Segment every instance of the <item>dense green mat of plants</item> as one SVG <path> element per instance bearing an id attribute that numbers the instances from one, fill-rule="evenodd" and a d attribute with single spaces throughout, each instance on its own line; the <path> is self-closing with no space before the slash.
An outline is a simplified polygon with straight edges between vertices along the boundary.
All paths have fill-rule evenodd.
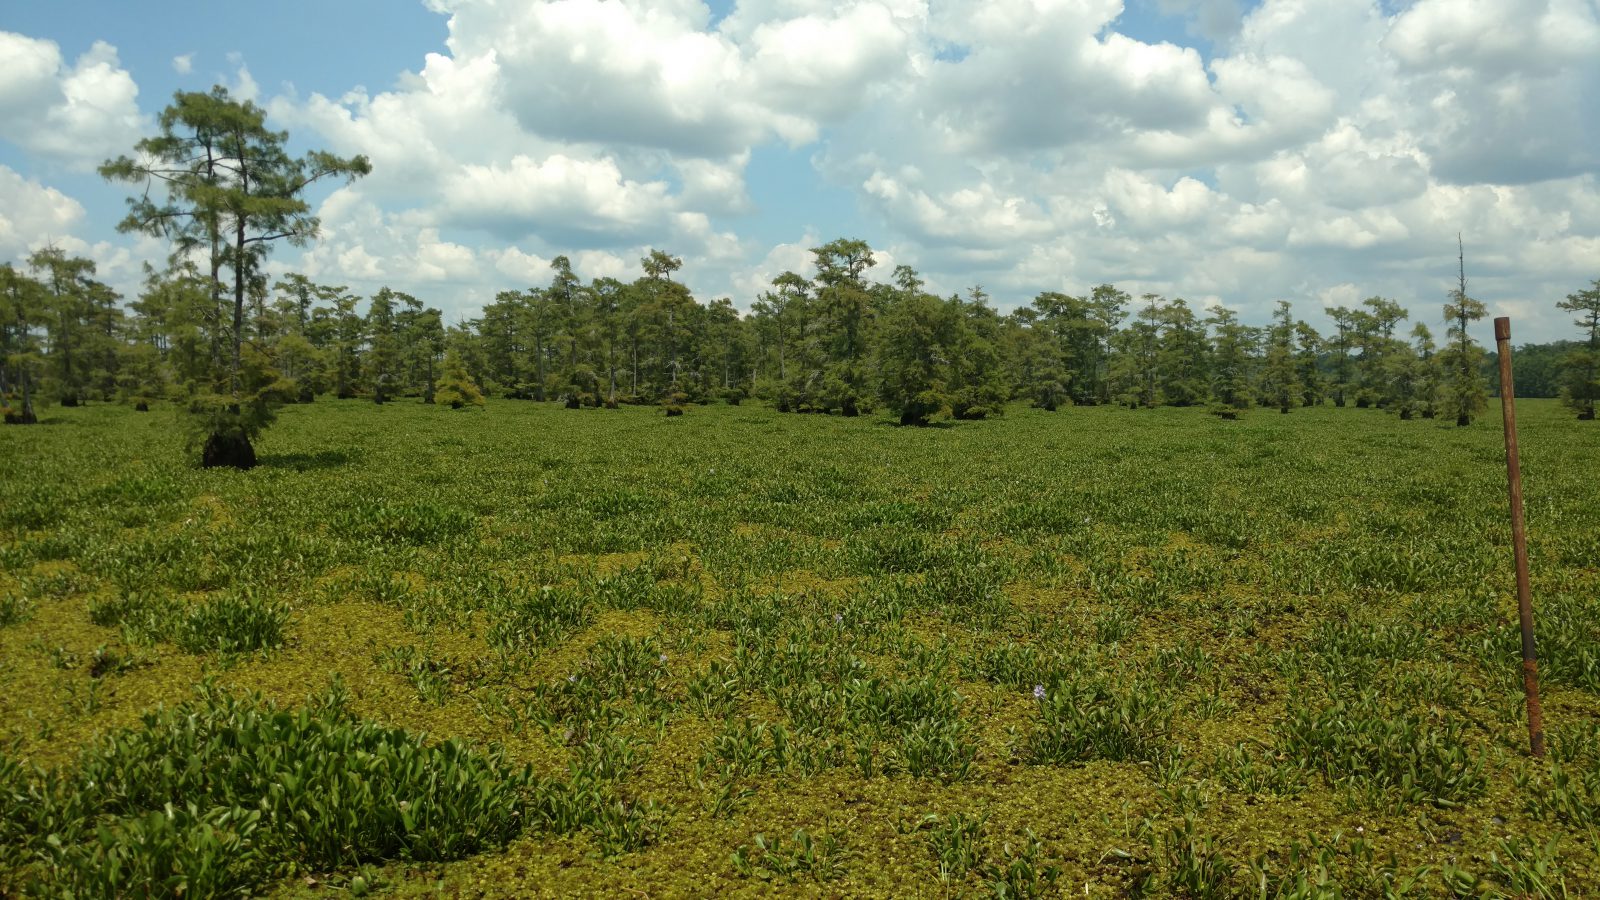
<path id="1" fill-rule="evenodd" d="M 106 407 L 52 410 L 43 426 L 0 430 L 0 893 L 57 896 L 409 894 L 653 896 L 1190 896 L 1194 897 L 1577 896 L 1600 894 L 1600 431 L 1543 400 L 1520 405 L 1550 758 L 1526 757 L 1500 432 L 1328 407 L 1224 421 L 1195 410 L 1013 409 L 1005 419 L 929 429 L 713 405 L 670 419 L 649 408 L 578 411 L 505 400 L 462 413 L 416 405 L 325 401 L 285 409 L 251 472 L 191 468 L 170 415 Z"/>

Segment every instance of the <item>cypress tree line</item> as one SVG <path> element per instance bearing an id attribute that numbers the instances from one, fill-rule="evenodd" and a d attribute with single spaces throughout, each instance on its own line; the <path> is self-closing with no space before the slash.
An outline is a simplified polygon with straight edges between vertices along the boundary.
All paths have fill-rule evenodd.
<path id="1" fill-rule="evenodd" d="M 324 394 L 385 402 L 400 398 L 470 407 L 489 397 L 564 402 L 568 407 L 766 401 L 783 411 L 852 415 L 886 408 L 906 424 L 995 416 L 1014 400 L 1051 410 L 1070 405 L 1201 406 L 1230 419 L 1257 405 L 1285 412 L 1329 402 L 1388 410 L 1405 419 L 1443 414 L 1468 422 L 1483 404 L 1491 362 L 1469 333 L 1485 311 L 1465 291 L 1464 268 L 1445 308 L 1446 341 L 1437 349 L 1425 323 L 1398 334 L 1409 313 L 1387 298 L 1371 296 L 1356 308 L 1328 308 L 1335 330 L 1323 336 L 1280 301 L 1266 327 L 1247 326 L 1229 309 L 1213 305 L 1202 319 L 1183 298 L 1130 295 L 1106 284 L 1081 297 L 1051 290 L 1006 315 L 995 310 L 980 287 L 962 297 L 933 295 L 913 269 L 899 265 L 887 283 L 872 279 L 873 253 L 862 240 L 837 240 L 814 249 L 816 276 L 781 273 L 742 316 L 728 297 L 700 303 L 676 276 L 682 260 L 656 249 L 641 261 L 643 276 L 629 283 L 603 277 L 584 284 L 558 256 L 547 285 L 501 291 L 475 318 L 447 325 L 439 309 L 386 286 L 364 302 L 345 288 L 290 274 L 270 286 L 262 277 L 241 280 L 243 303 L 178 256 L 165 271 L 150 269 L 140 295 L 124 306 L 87 261 L 50 249 L 0 269 L 0 400 L 6 422 L 32 423 L 43 403 L 122 402 L 137 406 L 229 392 L 232 379 L 277 402 L 309 402 Z M 1582 338 L 1546 352 L 1531 346 L 1527 396 L 1560 390 L 1581 417 L 1590 417 L 1600 393 L 1600 283 L 1559 303 L 1577 314 Z"/>

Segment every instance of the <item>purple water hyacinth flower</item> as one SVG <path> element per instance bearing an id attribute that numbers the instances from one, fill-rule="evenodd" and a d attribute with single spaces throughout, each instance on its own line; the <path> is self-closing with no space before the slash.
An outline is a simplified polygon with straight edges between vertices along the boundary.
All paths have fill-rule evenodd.
<path id="1" fill-rule="evenodd" d="M 1033 689 L 1033 696 L 1037 699 L 1043 701 L 1046 697 L 1046 691 L 1043 685 L 1036 684 Z"/>
<path id="2" fill-rule="evenodd" d="M 842 613 L 838 613 L 836 612 L 833 617 L 833 621 L 835 625 L 842 625 L 843 621 Z"/>
<path id="3" fill-rule="evenodd" d="M 663 653 L 659 655 L 659 662 L 664 665 L 667 663 L 668 658 L 667 654 Z"/>

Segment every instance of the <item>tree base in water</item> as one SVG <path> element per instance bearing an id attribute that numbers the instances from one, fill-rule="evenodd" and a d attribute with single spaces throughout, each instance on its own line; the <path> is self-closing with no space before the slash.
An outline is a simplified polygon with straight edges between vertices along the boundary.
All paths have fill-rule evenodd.
<path id="1" fill-rule="evenodd" d="M 7 411 L 3 416 L 4 424 L 25 425 L 37 424 L 37 417 L 33 412 Z"/>
<path id="2" fill-rule="evenodd" d="M 202 454 L 202 467 L 207 468 L 230 467 L 242 470 L 251 469 L 257 465 L 255 453 L 248 439 L 238 435 L 212 435 L 206 440 Z"/>

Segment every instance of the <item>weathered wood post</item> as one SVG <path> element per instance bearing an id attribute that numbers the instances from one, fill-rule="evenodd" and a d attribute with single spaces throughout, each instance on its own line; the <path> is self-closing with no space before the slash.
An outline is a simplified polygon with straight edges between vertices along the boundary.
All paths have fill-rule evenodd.
<path id="1" fill-rule="evenodd" d="M 1545 753 L 1541 703 L 1539 696 L 1530 582 L 1518 444 L 1515 416 L 1509 317 L 1499 317 L 1494 320 L 1500 378 L 1500 393 L 1503 416 L 1517 594 L 1521 635 L 1521 653 L 1531 752 L 1536 757 L 1543 757 Z"/>

